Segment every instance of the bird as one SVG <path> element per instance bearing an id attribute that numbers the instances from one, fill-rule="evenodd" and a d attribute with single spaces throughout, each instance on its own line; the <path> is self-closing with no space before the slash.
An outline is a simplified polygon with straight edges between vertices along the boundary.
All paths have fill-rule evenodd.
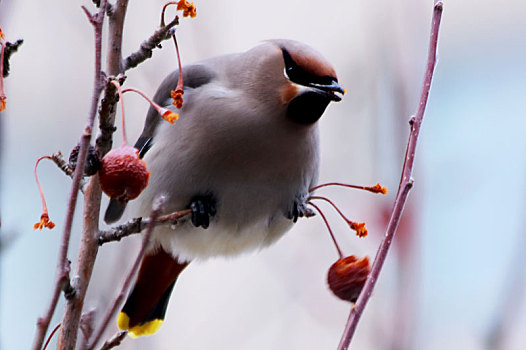
<path id="1" fill-rule="evenodd" d="M 245 52 L 219 56 L 182 67 L 184 86 L 184 103 L 175 124 L 163 123 L 155 109 L 149 108 L 142 133 L 135 145 L 150 171 L 149 184 L 137 199 L 130 202 L 130 211 L 137 216 L 149 216 L 154 199 L 161 195 L 166 196 L 165 213 L 191 208 L 191 215 L 173 225 L 156 226 L 147 253 L 142 261 L 136 281 L 117 319 L 118 327 L 133 337 L 154 334 L 163 323 L 169 299 L 177 279 L 190 262 L 218 256 L 233 256 L 267 247 L 284 235 L 300 217 L 308 215 L 310 211 L 306 205 L 310 189 L 317 184 L 319 168 L 319 120 L 330 102 L 340 102 L 344 93 L 334 68 L 322 54 L 308 45 L 294 40 L 275 39 L 262 42 Z M 172 110 L 170 92 L 176 87 L 180 72 L 176 70 L 167 76 L 160 85 L 152 100 Z M 110 224 L 120 219 L 127 203 L 111 199 L 105 214 L 105 221 Z"/>

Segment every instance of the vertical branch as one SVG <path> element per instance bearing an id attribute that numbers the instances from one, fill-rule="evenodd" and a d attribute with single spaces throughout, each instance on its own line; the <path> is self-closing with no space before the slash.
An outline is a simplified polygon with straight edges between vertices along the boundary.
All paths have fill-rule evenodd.
<path id="1" fill-rule="evenodd" d="M 102 89 L 101 54 L 101 40 L 103 19 L 107 1 L 105 1 L 99 12 L 95 15 L 87 14 L 95 29 L 95 54 L 94 85 L 91 106 L 86 127 L 80 141 L 80 146 L 77 166 L 73 176 L 73 180 L 69 197 L 59 253 L 59 257 L 56 268 L 56 276 L 55 285 L 50 302 L 44 317 L 39 318 L 37 322 L 37 329 L 32 349 L 37 350 L 41 349 L 44 341 L 45 335 L 59 299 L 60 293 L 65 287 L 69 285 L 69 262 L 67 258 L 73 220 L 76 205 L 85 162 L 88 148 L 91 138 L 98 103 Z M 69 326 L 63 323 L 64 327 L 62 328 L 61 335 L 65 332 L 62 331 Z"/>
<path id="2" fill-rule="evenodd" d="M 123 28 L 128 2 L 128 0 L 118 0 L 109 16 L 108 45 L 107 67 L 106 67 L 108 75 L 112 76 L 116 76 L 120 73 L 124 72 L 122 57 L 122 44 Z M 97 139 L 96 145 L 102 157 L 112 148 L 112 135 L 115 128 L 115 109 L 114 107 L 117 102 L 116 88 L 113 84 L 109 84 L 105 91 L 100 111 L 99 127 L 101 132 Z"/>
<path id="3" fill-rule="evenodd" d="M 525 300 L 526 292 L 526 257 L 524 254 L 526 247 L 526 235 L 523 231 L 519 236 L 519 240 L 516 245 L 514 255 L 510 263 L 509 269 L 507 272 L 507 278 L 503 284 L 503 289 L 500 294 L 498 308 L 495 312 L 492 318 L 492 324 L 486 336 L 486 348 L 489 350 L 502 350 L 506 349 L 506 343 L 509 339 L 520 313 L 521 307 Z"/>
<path id="4" fill-rule="evenodd" d="M 2 154 L 4 149 L 3 144 L 3 127 L 2 129 L 3 122 L 3 118 L 0 118 L 0 168 L 2 165 Z M 1 207 L 0 209 L 0 258 L 1 256 L 3 251 L 4 241 L 4 235 L 2 229 L 1 231 L 2 224 Z M 0 272 L 1 270 L 2 264 L 2 259 L 0 259 Z M 8 11 L 3 10 L 2 14 L 3 14 Z M 0 64 L 4 65 L 3 64 L 0 59 Z M 0 20 L 3 16 L 0 15 Z M 0 180 L 0 185 L 2 184 L 2 180 L 1 182 Z M 0 77 L 1 80 L 4 77 Z M 1 276 L 0 274 L 0 278 L 1 280 Z M 0 179 L 1 180 L 1 176 Z"/>
<path id="5" fill-rule="evenodd" d="M 398 226 L 408 194 L 413 184 L 412 173 L 417 142 L 428 98 L 436 61 L 436 55 L 438 40 L 438 35 L 443 7 L 442 0 L 435 1 L 433 14 L 427 65 L 420 99 L 416 114 L 410 121 L 411 130 L 406 151 L 400 183 L 393 210 L 389 221 L 384 239 L 381 243 L 377 253 L 369 275 L 363 289 L 358 298 L 357 302 L 351 310 L 346 326 L 337 350 L 347 350 L 362 314 L 368 301 L 371 296 Z"/>
<path id="6" fill-rule="evenodd" d="M 77 188 L 75 193 L 78 193 L 78 189 L 82 175 L 86 158 L 87 150 L 90 142 L 99 100 L 104 84 L 104 77 L 102 71 L 101 59 L 102 45 L 102 31 L 107 3 L 107 0 L 103 1 L 99 10 L 95 15 L 91 15 L 85 8 L 83 8 L 94 27 L 95 53 L 94 82 L 92 100 L 88 121 L 88 125 L 80 143 L 80 149 L 76 168 L 73 181 Z M 57 349 L 74 349 L 76 342 L 82 308 L 85 295 L 91 274 L 91 271 L 84 271 L 84 265 L 79 263 L 77 267 L 76 275 L 79 276 L 74 285 L 75 294 L 67 301 L 65 313 L 62 322 L 62 327 L 59 335 Z M 98 229 L 98 215 L 100 204 L 100 188 L 98 184 L 98 176 L 93 176 L 85 193 L 85 200 L 84 219 L 81 246 L 81 251 L 79 255 L 79 260 L 86 255 L 93 256 L 93 266 L 95 251 L 89 249 L 89 235 L 94 236 Z M 74 207 L 70 206 L 71 216 L 71 222 L 74 212 Z M 69 230 L 71 230 L 71 224 Z"/>
<path id="7" fill-rule="evenodd" d="M 75 348 L 83 305 L 98 251 L 98 242 L 97 238 L 99 217 L 100 213 L 101 193 L 98 176 L 94 175 L 91 180 L 86 191 L 85 196 L 83 219 L 83 226 L 80 251 L 77 261 L 77 268 L 76 293 L 75 298 L 68 301 L 63 321 L 63 327 L 59 336 L 58 349 L 71 349 Z M 108 64 L 107 68 L 110 75 L 117 75 L 122 69 L 122 59 L 121 54 L 123 25 L 127 7 L 128 0 L 118 0 L 114 7 L 110 17 Z M 102 27 L 107 1 L 105 1 L 96 17 L 95 30 L 96 71 L 99 77 L 101 76 L 101 63 Z M 97 96 L 96 104 L 92 105 L 92 115 L 94 120 L 99 99 L 103 86 L 101 79 L 95 87 Z M 102 156 L 111 148 L 111 135 L 105 148 L 99 150 Z M 109 108 L 110 112 L 110 126 L 113 127 L 114 119 L 113 108 Z M 77 169 L 84 167 L 79 163 Z"/>
<path id="8" fill-rule="evenodd" d="M 108 47 L 107 70 L 109 75 L 116 75 L 123 72 L 122 49 L 122 41 L 124 21 L 127 9 L 128 0 L 118 0 L 116 4 L 114 5 L 112 14 L 109 17 L 109 40 Z"/>

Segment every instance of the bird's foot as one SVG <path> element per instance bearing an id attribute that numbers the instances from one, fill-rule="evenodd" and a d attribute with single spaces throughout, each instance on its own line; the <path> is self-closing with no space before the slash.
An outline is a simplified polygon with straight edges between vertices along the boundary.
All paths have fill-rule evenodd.
<path id="1" fill-rule="evenodd" d="M 210 218 L 216 214 L 216 200 L 212 194 L 207 194 L 205 195 L 201 195 L 195 196 L 192 200 L 190 204 L 190 208 L 192 211 L 191 221 L 195 227 L 202 227 L 205 229 L 209 227 L 210 222 Z"/>
<path id="2" fill-rule="evenodd" d="M 299 217 L 310 217 L 315 215 L 315 213 L 309 208 L 307 206 L 305 201 L 298 199 L 296 199 L 286 215 L 287 218 L 292 220 L 295 224 L 296 223 Z"/>

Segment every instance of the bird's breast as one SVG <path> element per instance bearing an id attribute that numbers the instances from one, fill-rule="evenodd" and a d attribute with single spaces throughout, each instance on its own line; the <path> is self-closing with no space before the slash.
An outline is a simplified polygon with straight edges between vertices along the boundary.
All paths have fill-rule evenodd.
<path id="1" fill-rule="evenodd" d="M 318 138 L 316 126 L 297 130 L 284 119 L 282 125 L 272 123 L 273 115 L 256 115 L 250 106 L 236 106 L 237 101 L 230 99 L 229 104 L 217 103 L 212 113 L 203 109 L 197 104 L 193 110 L 185 111 L 174 126 L 162 125 L 156 142 L 145 158 L 151 172 L 150 184 L 141 197 L 141 215 L 148 215 L 153 200 L 158 193 L 165 193 L 168 197 L 167 212 L 188 208 L 191 198 L 200 194 L 211 193 L 217 201 L 217 214 L 212 218 L 209 229 L 195 228 L 188 221 L 174 228 L 162 227 L 156 229 L 155 240 L 174 255 L 184 259 L 204 258 L 220 255 L 232 255 L 266 246 L 274 242 L 293 225 L 285 216 L 299 195 L 306 196 L 309 188 L 316 182 L 318 171 Z"/>

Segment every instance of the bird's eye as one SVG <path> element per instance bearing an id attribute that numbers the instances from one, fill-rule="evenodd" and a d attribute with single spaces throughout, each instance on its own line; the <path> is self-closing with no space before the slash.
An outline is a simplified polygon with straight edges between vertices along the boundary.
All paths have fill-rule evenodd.
<path id="1" fill-rule="evenodd" d="M 324 85 L 329 85 L 338 80 L 334 77 L 326 76 L 318 76 L 310 73 L 296 63 L 290 54 L 286 49 L 282 49 L 285 67 L 285 74 L 288 79 L 293 82 L 302 85 L 307 86 L 311 84 Z"/>

